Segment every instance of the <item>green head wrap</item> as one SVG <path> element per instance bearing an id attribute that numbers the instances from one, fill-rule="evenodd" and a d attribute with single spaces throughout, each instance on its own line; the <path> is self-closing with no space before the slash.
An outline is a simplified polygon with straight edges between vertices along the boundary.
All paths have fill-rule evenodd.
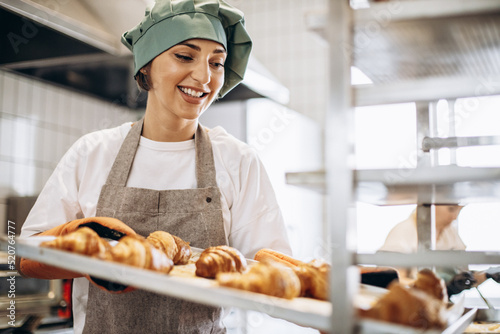
<path id="1" fill-rule="evenodd" d="M 143 20 L 136 26 L 122 35 L 122 43 L 132 51 L 134 56 L 134 76 L 145 65 L 157 56 L 173 46 L 188 39 L 198 38 L 211 40 L 221 44 L 226 48 L 227 58 L 224 65 L 225 73 L 225 80 L 218 96 L 223 96 L 243 80 L 252 46 L 252 42 L 244 26 L 244 20 L 242 12 L 221 0 L 157 0 L 151 11 L 147 11 Z"/>

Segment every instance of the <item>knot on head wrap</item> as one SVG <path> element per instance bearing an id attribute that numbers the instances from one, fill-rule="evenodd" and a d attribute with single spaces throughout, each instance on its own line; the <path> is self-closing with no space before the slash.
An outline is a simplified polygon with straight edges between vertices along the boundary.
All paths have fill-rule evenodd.
<path id="1" fill-rule="evenodd" d="M 139 24 L 122 35 L 122 43 L 132 51 L 134 56 L 134 76 L 145 65 L 157 56 L 175 45 L 189 39 L 200 38 L 214 41 L 223 45 L 227 53 L 226 61 L 224 65 L 225 73 L 224 83 L 218 95 L 223 96 L 243 80 L 252 46 L 252 42 L 245 28 L 243 13 L 221 0 L 157 0 L 154 6 L 145 16 Z"/>

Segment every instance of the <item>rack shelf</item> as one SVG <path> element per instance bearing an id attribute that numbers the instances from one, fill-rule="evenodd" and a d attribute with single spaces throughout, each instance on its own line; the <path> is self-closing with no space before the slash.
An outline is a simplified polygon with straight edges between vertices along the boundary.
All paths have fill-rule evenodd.
<path id="1" fill-rule="evenodd" d="M 467 204 L 486 201 L 495 202 L 500 201 L 500 168 L 480 168 L 449 166 L 441 166 L 437 167 L 424 167 L 412 169 L 396 169 L 358 170 L 354 171 L 355 189 L 354 196 L 356 201 L 377 205 L 400 205 L 420 203 L 425 204 Z M 288 184 L 302 187 L 323 193 L 326 191 L 325 171 L 313 171 L 311 172 L 287 173 L 286 178 Z"/>
<path id="2" fill-rule="evenodd" d="M 496 264 L 500 263 L 500 252 L 479 252 L 457 251 L 424 251 L 426 252 L 409 254 L 390 252 L 378 252 L 374 254 L 354 254 L 355 261 L 360 264 L 369 264 L 381 266 L 408 267 L 423 267 L 442 266 L 445 262 L 447 266 L 458 267 L 470 264 Z"/>

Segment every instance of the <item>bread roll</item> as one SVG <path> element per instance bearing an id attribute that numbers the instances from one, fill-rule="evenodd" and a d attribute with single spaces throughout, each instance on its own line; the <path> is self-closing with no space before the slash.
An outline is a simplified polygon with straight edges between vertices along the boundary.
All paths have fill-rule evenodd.
<path id="1" fill-rule="evenodd" d="M 293 268 L 302 265 L 306 264 L 306 263 L 295 258 L 278 251 L 271 249 L 267 248 L 263 248 L 258 251 L 254 256 L 254 260 L 259 261 L 267 260 L 271 260 L 275 262 L 278 262 L 288 267 Z"/>

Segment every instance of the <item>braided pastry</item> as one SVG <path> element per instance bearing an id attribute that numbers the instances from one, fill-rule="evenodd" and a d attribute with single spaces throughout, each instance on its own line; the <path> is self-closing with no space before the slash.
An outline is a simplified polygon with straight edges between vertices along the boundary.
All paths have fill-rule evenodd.
<path id="1" fill-rule="evenodd" d="M 157 249 L 143 238 L 136 236 L 125 236 L 119 240 L 119 241 L 110 251 L 112 260 L 124 264 L 146 269 L 168 273 L 173 269 L 173 262 L 162 252 Z"/>
<path id="2" fill-rule="evenodd" d="M 110 247 L 109 243 L 104 240 L 94 231 L 88 227 L 82 227 L 70 233 L 58 237 L 53 240 L 42 242 L 39 246 L 58 249 L 72 252 L 84 255 L 95 257 L 102 259 L 109 259 L 109 255 Z"/>
<path id="3" fill-rule="evenodd" d="M 173 260 L 173 264 L 187 264 L 192 254 L 191 248 L 188 242 L 186 242 L 180 238 L 169 233 L 164 231 L 155 231 L 148 236 L 146 240 L 152 244 L 155 247 L 163 252 L 169 259 Z"/>
<path id="4" fill-rule="evenodd" d="M 227 246 L 216 246 L 214 247 L 210 247 L 206 249 L 201 253 L 199 258 L 196 263 L 196 275 L 207 278 L 215 278 L 218 273 L 223 273 L 236 272 L 241 273 L 246 270 L 247 266 L 246 258 L 235 248 Z"/>
<path id="5" fill-rule="evenodd" d="M 218 283 L 223 286 L 245 290 L 283 298 L 290 299 L 300 296 L 300 281 L 296 274 L 288 267 L 280 263 L 268 260 L 264 260 L 251 266 L 247 272 L 242 274 L 238 273 L 221 273 L 216 276 Z"/>

